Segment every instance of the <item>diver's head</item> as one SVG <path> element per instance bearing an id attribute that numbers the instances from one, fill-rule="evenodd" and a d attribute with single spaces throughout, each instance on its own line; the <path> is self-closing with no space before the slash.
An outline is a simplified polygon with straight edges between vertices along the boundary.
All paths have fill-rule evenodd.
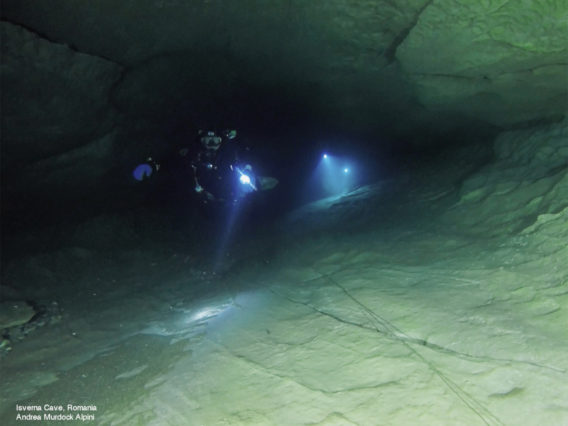
<path id="1" fill-rule="evenodd" d="M 205 149 L 214 151 L 218 150 L 222 142 L 222 138 L 213 131 L 200 131 L 199 133 L 200 137 L 200 141 L 202 145 Z"/>

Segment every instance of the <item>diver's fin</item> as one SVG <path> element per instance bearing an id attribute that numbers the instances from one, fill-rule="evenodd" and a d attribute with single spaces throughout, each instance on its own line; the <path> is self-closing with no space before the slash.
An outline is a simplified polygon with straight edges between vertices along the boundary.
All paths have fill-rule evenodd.
<path id="1" fill-rule="evenodd" d="M 278 185 L 279 181 L 275 178 L 273 177 L 264 176 L 260 176 L 258 177 L 259 185 L 259 189 L 263 191 L 265 190 L 269 190 L 273 188 Z"/>

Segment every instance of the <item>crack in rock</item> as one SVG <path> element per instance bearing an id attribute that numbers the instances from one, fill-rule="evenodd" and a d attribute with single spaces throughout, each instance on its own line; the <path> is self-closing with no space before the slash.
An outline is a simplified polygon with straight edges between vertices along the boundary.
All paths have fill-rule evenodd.
<path id="1" fill-rule="evenodd" d="M 429 342 L 423 339 L 409 337 L 400 331 L 396 332 L 391 332 L 375 326 L 370 326 L 345 319 L 320 309 L 309 303 L 296 300 L 289 297 L 273 291 L 274 294 L 286 299 L 292 303 L 303 305 L 307 307 L 321 315 L 328 317 L 345 324 L 381 334 L 390 340 L 403 342 L 415 345 L 422 346 L 440 353 L 455 356 L 459 358 L 469 360 L 473 362 L 496 362 L 508 364 L 512 363 L 528 365 L 535 367 L 547 369 L 558 372 L 565 373 L 566 371 L 560 368 L 555 367 L 529 361 L 501 358 L 497 358 L 474 355 L 453 350 L 437 344 Z"/>
<path id="2" fill-rule="evenodd" d="M 1 21 L 17 27 L 21 28 L 34 35 L 38 38 L 43 40 L 52 44 L 59 45 L 63 46 L 73 52 L 73 53 L 90 56 L 113 64 L 124 69 L 125 66 L 117 61 L 101 55 L 83 51 L 79 50 L 75 45 L 70 44 L 63 41 L 57 41 L 40 32 L 35 29 L 21 23 L 2 17 Z"/>
<path id="3" fill-rule="evenodd" d="M 407 27 L 403 28 L 394 38 L 390 44 L 385 50 L 384 55 L 386 59 L 388 64 L 391 64 L 395 60 L 396 54 L 398 48 L 404 41 L 410 33 L 418 23 L 419 19 L 422 14 L 433 2 L 433 0 L 428 0 L 417 12 Z"/>

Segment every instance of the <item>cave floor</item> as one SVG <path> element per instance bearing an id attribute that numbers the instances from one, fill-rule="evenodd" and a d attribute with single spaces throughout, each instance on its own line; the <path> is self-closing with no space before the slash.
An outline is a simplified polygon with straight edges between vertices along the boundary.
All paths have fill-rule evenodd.
<path id="1" fill-rule="evenodd" d="M 329 219 L 332 226 L 345 220 L 345 211 L 361 209 L 359 194 L 333 206 L 317 206 L 283 225 L 300 230 L 285 237 L 263 236 L 279 248 L 269 256 L 260 255 L 218 274 L 208 272 L 179 252 L 141 250 L 108 264 L 96 257 L 88 260 L 97 266 L 79 282 L 70 283 L 61 296 L 65 321 L 40 329 L 18 344 L 2 362 L 2 424 L 17 424 L 15 404 L 95 404 L 96 424 L 216 425 L 231 424 L 344 424 L 558 425 L 568 423 L 568 290 L 564 260 L 568 258 L 566 246 L 540 253 L 531 248 L 566 229 L 567 211 L 550 218 L 524 240 L 474 238 L 419 224 L 404 231 L 387 226 L 355 224 L 360 227 L 304 233 Z"/>

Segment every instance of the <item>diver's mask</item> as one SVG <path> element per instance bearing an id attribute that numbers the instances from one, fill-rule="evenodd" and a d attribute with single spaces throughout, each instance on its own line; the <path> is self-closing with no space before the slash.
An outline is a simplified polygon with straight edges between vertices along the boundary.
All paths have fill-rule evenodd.
<path id="1" fill-rule="evenodd" d="M 201 143 L 206 149 L 211 150 L 216 150 L 220 147 L 222 140 L 221 136 L 217 136 L 214 132 L 207 132 L 207 134 L 201 137 Z"/>

